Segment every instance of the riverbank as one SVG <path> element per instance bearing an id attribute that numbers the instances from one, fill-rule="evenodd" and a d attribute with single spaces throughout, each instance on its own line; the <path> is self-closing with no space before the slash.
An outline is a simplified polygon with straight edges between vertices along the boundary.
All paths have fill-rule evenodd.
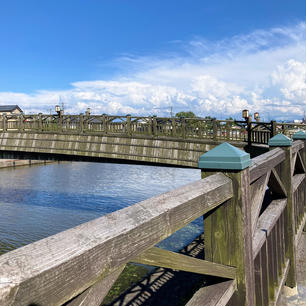
<path id="1" fill-rule="evenodd" d="M 41 164 L 54 163 L 54 161 L 42 160 L 27 160 L 9 159 L 0 159 L 0 169 L 3 168 L 16 167 L 23 166 L 27 166 L 37 164 Z"/>

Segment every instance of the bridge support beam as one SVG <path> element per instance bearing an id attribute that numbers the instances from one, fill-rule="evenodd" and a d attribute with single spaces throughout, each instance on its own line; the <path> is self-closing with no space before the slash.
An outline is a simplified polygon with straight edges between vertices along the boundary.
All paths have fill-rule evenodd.
<path id="1" fill-rule="evenodd" d="M 227 143 L 223 143 L 200 157 L 199 163 L 199 167 L 202 171 L 202 179 L 217 172 L 222 172 L 232 180 L 234 197 L 218 208 L 204 215 L 205 259 L 216 263 L 233 266 L 237 268 L 237 289 L 229 305 L 235 305 L 240 306 L 244 305 L 251 306 L 255 305 L 254 272 L 254 266 L 252 252 L 252 231 L 250 207 L 250 182 L 249 167 L 251 163 L 249 154 L 232 146 Z"/>

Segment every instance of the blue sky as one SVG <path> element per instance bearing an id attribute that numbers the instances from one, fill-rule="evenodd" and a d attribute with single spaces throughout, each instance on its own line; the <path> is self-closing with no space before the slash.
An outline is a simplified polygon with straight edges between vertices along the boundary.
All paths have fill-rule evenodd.
<path id="1" fill-rule="evenodd" d="M 19 104 L 28 112 L 46 112 L 60 100 L 66 104 L 66 111 L 72 113 L 83 112 L 88 105 L 97 113 L 122 114 L 167 115 L 169 107 L 173 106 L 175 112 L 192 109 L 201 116 L 212 115 L 222 118 L 239 115 L 241 108 L 247 107 L 252 111 L 260 111 L 264 119 L 301 117 L 306 109 L 305 61 L 306 49 L 306 2 L 301 0 L 233 1 L 166 0 L 162 1 L 118 0 L 44 0 L 0 1 L 0 36 L 1 40 L 0 57 L 0 104 Z"/>

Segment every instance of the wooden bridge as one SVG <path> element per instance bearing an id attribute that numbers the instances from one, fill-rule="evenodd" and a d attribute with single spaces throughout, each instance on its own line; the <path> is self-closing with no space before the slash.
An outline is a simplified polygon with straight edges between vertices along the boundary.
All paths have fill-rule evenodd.
<path id="1" fill-rule="evenodd" d="M 233 306 L 274 305 L 277 301 L 284 284 L 291 287 L 296 287 L 296 248 L 305 226 L 306 216 L 305 176 L 306 154 L 306 134 L 300 132 L 293 135 L 294 141 L 280 134 L 270 139 L 267 152 L 251 159 L 249 154 L 228 144 L 221 144 L 199 158 L 198 166 L 202 171 L 202 179 L 166 193 L 149 199 L 0 256 L 0 306 L 54 306 L 99 305 L 127 263 L 131 262 L 174 269 L 217 277 L 215 284 L 199 289 L 187 304 L 188 306 L 201 305 L 229 305 Z M 194 258 L 154 247 L 158 243 L 202 215 L 204 222 L 204 242 L 205 256 L 204 260 Z M 9 129 L 17 129 L 6 121 L 2 135 L 7 135 Z M 31 126 L 25 126 L 26 122 L 19 123 L 26 132 L 34 128 L 34 120 Z M 26 135 L 24 131 L 11 132 Z M 1 149 L 6 145 L 2 140 Z M 41 131 L 47 134 L 51 131 Z"/>
<path id="2" fill-rule="evenodd" d="M 20 115 L 0 116 L 0 157 L 4 158 L 93 160 L 112 162 L 145 163 L 192 167 L 196 167 L 200 156 L 222 142 L 226 141 L 246 150 L 253 156 L 261 154 L 266 150 L 261 144 L 267 144 L 270 138 L 280 132 L 291 137 L 299 129 L 305 129 L 306 125 L 278 123 L 273 121 L 268 123 L 192 118 L 169 118 L 147 117 L 117 116 L 83 116 L 69 115 L 63 116 L 38 114 L 40 115 Z"/>

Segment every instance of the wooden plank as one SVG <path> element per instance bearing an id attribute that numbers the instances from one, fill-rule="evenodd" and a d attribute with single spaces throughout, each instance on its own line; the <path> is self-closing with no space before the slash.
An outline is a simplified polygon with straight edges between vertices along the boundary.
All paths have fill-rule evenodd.
<path id="1" fill-rule="evenodd" d="M 269 300 L 274 300 L 275 288 L 275 266 L 274 261 L 275 263 L 274 253 L 273 236 L 271 231 L 270 235 L 267 236 L 267 258 L 268 276 L 269 282 L 268 284 Z"/>
<path id="2" fill-rule="evenodd" d="M 209 261 L 198 259 L 192 257 L 158 248 L 154 247 L 148 250 L 147 250 L 131 260 L 133 262 L 153 266 L 155 266 L 195 273 L 216 276 L 226 278 L 234 279 L 236 276 L 236 268 L 220 264 L 214 263 Z"/>
<path id="3" fill-rule="evenodd" d="M 282 270 L 284 271 L 278 287 L 275 294 L 275 299 L 273 303 L 272 301 L 272 305 L 275 306 L 279 304 L 279 297 L 280 299 L 282 289 L 285 284 L 287 277 L 289 269 L 289 259 L 287 259 L 285 264 L 285 268 Z"/>
<path id="4" fill-rule="evenodd" d="M 297 157 L 294 170 L 295 173 L 304 173 L 306 172 L 305 167 L 302 156 L 301 156 L 300 152 L 297 152 Z"/>
<path id="5" fill-rule="evenodd" d="M 272 244 L 273 250 L 273 257 L 274 275 L 274 286 L 277 287 L 278 283 L 279 273 L 278 275 L 279 269 L 279 257 L 278 255 L 279 251 L 277 241 L 277 233 L 276 235 L 277 227 L 277 221 L 271 232 L 271 234 L 273 238 L 273 246 Z"/>
<path id="6" fill-rule="evenodd" d="M 263 200 L 265 195 L 267 185 L 270 175 L 271 171 L 268 171 L 266 174 L 259 178 L 251 184 L 251 191 L 250 189 L 251 196 L 250 201 L 251 199 L 251 212 L 252 232 L 253 236 L 256 229 L 256 228 L 259 215 L 262 205 Z"/>
<path id="7" fill-rule="evenodd" d="M 304 148 L 304 142 L 301 140 L 297 140 L 293 142 L 292 147 L 292 154 L 293 154 L 299 151 Z"/>
<path id="8" fill-rule="evenodd" d="M 262 287 L 262 299 L 263 303 L 262 306 L 268 306 L 269 302 L 269 293 L 268 289 L 269 289 L 268 283 L 269 284 L 268 266 L 267 251 L 267 242 L 265 242 L 262 247 L 261 250 L 260 255 L 261 253 L 261 267 Z"/>
<path id="9" fill-rule="evenodd" d="M 261 253 L 260 251 L 259 253 L 254 260 L 254 264 L 255 280 L 255 288 L 256 302 L 256 306 L 263 306 L 264 303 L 263 298 L 263 283 L 262 276 L 263 276 L 262 272 Z"/>
<path id="10" fill-rule="evenodd" d="M 303 181 L 305 178 L 305 174 L 297 174 L 292 177 L 292 189 L 293 193 L 296 191 L 299 186 Z"/>
<path id="11" fill-rule="evenodd" d="M 185 306 L 197 306 L 201 305 L 210 306 L 226 306 L 235 291 L 236 283 L 233 279 L 229 281 L 227 281 L 212 285 L 203 287 L 196 292 L 192 298 L 188 302 Z"/>
<path id="12" fill-rule="evenodd" d="M 263 244 L 266 240 L 266 236 L 269 235 L 274 226 L 281 215 L 285 208 L 287 203 L 287 199 L 280 199 L 278 200 L 273 200 L 260 217 L 259 217 L 256 230 L 253 239 L 253 258 L 255 259 Z"/>
<path id="13" fill-rule="evenodd" d="M 225 203 L 217 209 L 209 213 L 204 216 L 205 259 L 211 261 L 225 265 L 237 267 L 237 294 L 235 294 L 235 301 L 236 305 L 246 305 L 253 306 L 255 302 L 254 271 L 252 252 L 252 237 L 251 216 L 250 193 L 249 168 L 238 172 L 231 172 L 229 171 L 223 172 L 232 179 L 235 197 Z M 203 170 L 202 175 L 208 175 Z"/>
<path id="14" fill-rule="evenodd" d="M 280 219 L 280 224 L 281 242 L 281 252 L 282 264 L 282 268 L 284 268 L 285 262 L 285 248 L 286 250 L 285 243 L 285 211 L 284 211 L 281 216 Z"/>
<path id="15" fill-rule="evenodd" d="M 125 267 L 125 265 L 123 265 L 123 266 L 113 272 L 102 279 L 98 281 L 92 286 L 87 289 L 82 293 L 69 302 L 64 305 L 67 306 L 100 306 L 104 298 Z"/>
<path id="16" fill-rule="evenodd" d="M 252 159 L 252 165 L 250 168 L 250 181 L 251 183 L 266 173 L 280 163 L 285 159 L 285 154 L 283 150 L 279 148 L 276 148 L 255 158 Z"/>
<path id="17" fill-rule="evenodd" d="M 287 192 L 280 178 L 275 169 L 272 169 L 270 177 L 268 184 L 269 187 L 274 194 L 283 197 L 287 197 Z"/>
<path id="18" fill-rule="evenodd" d="M 306 224 L 306 213 L 304 213 L 304 215 L 302 219 L 302 222 L 300 224 L 296 234 L 295 235 L 295 246 L 297 249 L 297 246 L 300 240 L 300 238 L 303 232 L 304 228 Z"/>
<path id="19" fill-rule="evenodd" d="M 295 164 L 297 156 L 297 152 L 292 154 L 291 165 L 291 176 L 293 176 L 295 167 Z"/>
<path id="20" fill-rule="evenodd" d="M 292 147 L 282 147 L 285 153 L 285 159 L 280 168 L 279 175 L 287 192 L 287 198 L 286 221 L 285 236 L 286 252 L 286 256 L 290 261 L 288 276 L 286 283 L 289 287 L 296 287 L 296 269 L 295 246 L 295 240 L 294 242 L 295 234 L 295 212 L 292 183 L 292 176 L 290 175 L 292 172 L 292 165 L 291 161 L 292 153 Z"/>
<path id="21" fill-rule="evenodd" d="M 0 294 L 0 305 L 21 306 L 33 303 L 51 306 L 60 305 L 70 300 L 91 286 L 109 270 L 119 267 L 192 221 L 232 197 L 233 193 L 231 179 L 220 173 L 144 201 L 65 231 L 0 256 L 0 273 L 1 277 Z"/>
<path id="22" fill-rule="evenodd" d="M 282 256 L 282 249 L 283 241 L 281 235 L 281 225 L 282 215 L 281 215 L 276 224 L 276 238 L 277 244 L 276 249 L 277 247 L 278 263 L 278 274 L 280 278 L 282 274 L 282 265 L 284 262 L 284 260 Z"/>

